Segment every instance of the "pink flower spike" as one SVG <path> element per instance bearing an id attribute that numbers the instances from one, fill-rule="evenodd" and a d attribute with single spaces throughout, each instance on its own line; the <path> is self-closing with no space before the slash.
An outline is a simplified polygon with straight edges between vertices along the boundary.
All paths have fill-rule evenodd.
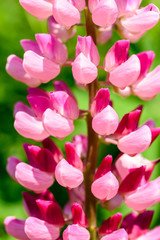
<path id="1" fill-rule="evenodd" d="M 119 40 L 112 46 L 108 52 L 105 57 L 104 64 L 104 70 L 108 72 L 110 72 L 116 68 L 116 67 L 120 65 L 126 61 L 127 61 L 128 57 L 128 53 L 130 44 L 129 40 Z"/>
<path id="2" fill-rule="evenodd" d="M 42 54 L 38 45 L 36 41 L 25 39 L 24 39 L 20 41 L 20 43 L 23 48 L 25 52 L 30 50 L 34 52 L 39 55 L 43 55 Z"/>
<path id="3" fill-rule="evenodd" d="M 36 240 L 55 240 L 59 237 L 60 233 L 59 228 L 55 226 L 37 218 L 32 217 L 28 217 L 25 223 L 25 231 L 29 239 Z"/>
<path id="4" fill-rule="evenodd" d="M 43 56 L 53 61 L 58 64 L 62 65 L 66 62 L 68 53 L 67 54 L 67 49 L 65 45 L 62 43 L 60 39 L 58 39 L 54 36 L 50 34 L 41 33 L 41 34 L 35 34 L 36 40 Z"/>
<path id="5" fill-rule="evenodd" d="M 133 12 L 138 9 L 142 1 L 143 0 L 124 0 L 118 1 L 120 0 L 115 0 L 116 3 L 118 8 L 119 16 L 120 17 L 127 14 L 128 13 Z"/>
<path id="6" fill-rule="evenodd" d="M 52 109 L 48 109 L 44 112 L 43 117 L 43 119 L 42 120 L 44 128 L 49 135 L 56 137 L 60 139 L 62 139 L 72 133 L 74 129 L 73 121 L 66 118 L 62 116 L 54 111 L 50 110 Z"/>
<path id="7" fill-rule="evenodd" d="M 77 8 L 71 3 L 67 0 L 55 0 L 53 3 L 53 15 L 55 19 L 60 25 L 64 26 L 68 29 L 72 26 L 80 22 L 80 14 Z"/>
<path id="8" fill-rule="evenodd" d="M 125 177 L 127 178 L 124 178 L 119 187 L 119 193 L 121 194 L 125 194 L 132 191 L 136 190 L 140 184 L 143 177 L 144 177 L 145 172 L 145 168 L 143 165 L 142 167 L 134 169 L 133 168 L 131 172 L 130 170 L 130 173 Z"/>
<path id="9" fill-rule="evenodd" d="M 55 169 L 56 165 L 56 163 L 53 156 L 52 151 L 51 153 L 48 149 L 44 148 L 40 148 L 39 146 L 36 146 L 32 145 L 28 147 L 29 150 L 33 158 L 35 166 L 36 167 L 41 170 L 48 173 L 53 174 L 54 174 Z"/>
<path id="10" fill-rule="evenodd" d="M 91 190 L 94 196 L 99 199 L 103 201 L 109 200 L 115 196 L 117 194 L 119 186 L 118 180 L 116 178 L 112 173 L 110 170 L 109 172 L 104 175 L 93 182 L 91 186 Z"/>
<path id="11" fill-rule="evenodd" d="M 7 165 L 6 169 L 10 176 L 16 181 L 15 173 L 16 171 L 16 167 L 21 161 L 15 157 L 12 156 L 8 158 Z"/>
<path id="12" fill-rule="evenodd" d="M 75 100 L 76 103 L 77 101 L 74 95 L 70 89 L 69 88 L 67 84 L 63 81 L 53 81 L 53 85 L 55 89 L 55 91 L 64 91 L 65 92 L 71 97 Z"/>
<path id="13" fill-rule="evenodd" d="M 94 81 L 97 77 L 97 67 L 82 53 L 80 53 L 76 58 L 72 64 L 72 69 L 73 77 L 75 78 L 76 82 L 81 84 L 85 84 L 85 85 L 90 83 Z"/>
<path id="14" fill-rule="evenodd" d="M 65 159 L 62 159 L 57 165 L 55 171 L 55 176 L 58 183 L 62 186 L 70 188 L 75 188 L 79 186 L 83 181 L 83 173 L 78 169 L 69 164 Z"/>
<path id="15" fill-rule="evenodd" d="M 152 51 L 144 51 L 146 52 L 142 52 L 138 54 L 137 55 L 138 59 L 139 58 L 141 66 L 141 69 L 140 74 L 138 80 L 139 81 L 145 77 L 148 72 L 153 61 L 155 57 L 155 53 Z"/>
<path id="16" fill-rule="evenodd" d="M 142 211 L 146 209 L 147 208 L 152 206 L 160 201 L 160 177 L 158 177 L 158 178 L 141 186 L 135 191 L 125 197 L 125 204 L 129 207 L 137 211 Z"/>
<path id="17" fill-rule="evenodd" d="M 95 24 L 101 27 L 105 28 L 111 26 L 116 20 L 118 15 L 118 11 L 117 6 L 114 0 L 101 0 L 100 2 L 99 0 L 95 8 L 93 9 L 92 14 L 92 19 Z"/>
<path id="18" fill-rule="evenodd" d="M 108 234 L 109 234 L 117 230 L 118 227 L 122 219 L 122 214 L 120 213 L 116 213 L 116 214 L 107 219 L 108 220 L 103 221 L 103 222 L 100 228 L 99 229 L 98 233 L 100 233 L 98 234 L 102 236 Z"/>
<path id="19" fill-rule="evenodd" d="M 101 135 L 107 136 L 108 135 L 113 134 L 116 130 L 118 126 L 119 119 L 117 114 L 113 108 L 109 105 L 106 107 L 99 113 L 93 118 L 92 123 L 92 127 L 95 132 Z"/>
<path id="20" fill-rule="evenodd" d="M 64 42 L 68 41 L 71 38 L 76 34 L 76 29 L 77 28 L 73 27 L 68 30 L 63 26 L 56 22 L 53 16 L 51 16 L 50 18 L 49 16 L 48 23 L 48 27 L 49 33 L 53 35 L 57 38 L 61 39 Z"/>
<path id="21" fill-rule="evenodd" d="M 47 138 L 45 140 L 44 139 L 42 143 L 43 145 L 43 146 L 51 152 L 52 152 L 53 156 L 54 159 L 57 164 L 63 157 L 63 155 L 61 151 L 51 139 Z"/>
<path id="22" fill-rule="evenodd" d="M 126 153 L 130 155 L 134 155 L 140 153 L 144 151 L 150 146 L 152 138 L 151 133 L 151 132 L 148 126 L 144 125 L 135 131 L 123 137 L 118 141 L 118 145 L 117 145 L 121 152 L 122 152 Z"/>
<path id="23" fill-rule="evenodd" d="M 29 240 L 29 239 L 26 234 L 24 230 L 25 222 L 24 220 L 16 219 L 15 217 L 9 216 L 11 217 L 7 217 L 4 221 L 6 232 L 13 237 L 20 240 Z"/>
<path id="24" fill-rule="evenodd" d="M 105 236 L 100 239 L 101 240 L 118 240 L 116 239 L 123 240 L 128 240 L 128 235 L 126 231 L 122 228 L 118 230 L 113 232 L 112 233 Z"/>
<path id="25" fill-rule="evenodd" d="M 112 157 L 111 155 L 107 155 L 102 161 L 96 172 L 94 177 L 94 181 L 108 173 L 110 171 L 112 162 Z"/>
<path id="26" fill-rule="evenodd" d="M 47 83 L 48 82 L 52 79 L 56 77 L 60 72 L 60 66 L 48 59 L 41 56 L 29 50 L 30 51 L 25 52 L 24 56 L 23 65 L 24 68 L 27 73 L 32 77 L 38 79 L 43 83 Z"/>
<path id="27" fill-rule="evenodd" d="M 130 17 L 126 18 L 122 18 L 121 21 L 122 26 L 128 30 L 129 31 L 134 33 L 138 33 L 143 31 L 144 32 L 152 28 L 158 23 L 159 19 L 159 9 L 153 4 L 149 4 L 149 5 L 136 11 L 137 12 Z"/>
<path id="28" fill-rule="evenodd" d="M 73 143 L 67 142 L 65 144 L 65 150 L 66 154 L 67 162 L 73 166 L 74 167 L 82 171 L 83 171 L 84 166 L 83 165 L 82 161 L 76 152 L 75 148 L 74 147 Z"/>
<path id="29" fill-rule="evenodd" d="M 78 37 L 76 48 L 76 57 L 81 53 L 83 53 L 85 57 L 89 59 L 92 63 L 97 66 L 99 64 L 100 58 L 97 47 L 93 41 L 94 40 L 90 37 L 92 36 L 83 37 L 79 36 Z"/>
<path id="30" fill-rule="evenodd" d="M 77 103 L 74 99 L 65 92 L 63 91 L 54 91 L 49 93 L 50 99 L 54 109 L 60 114 L 65 117 L 70 119 L 73 120 L 77 119 L 79 115 L 79 111 Z"/>
<path id="31" fill-rule="evenodd" d="M 42 192 L 53 184 L 54 180 L 52 175 L 49 175 L 49 174 L 31 166 L 25 163 L 22 162 L 17 165 L 16 170 L 15 176 L 18 182 L 23 186 L 28 189 L 33 191 L 37 193 L 41 193 Z"/>
<path id="32" fill-rule="evenodd" d="M 24 69 L 23 66 L 23 60 L 18 57 L 14 55 L 10 55 L 7 59 L 7 63 L 6 68 L 7 73 L 17 80 L 23 83 L 24 83 L 30 87 L 36 87 L 40 85 L 41 83 L 39 79 L 32 78 Z"/>
<path id="33" fill-rule="evenodd" d="M 36 202 L 41 212 L 43 220 L 44 220 L 49 223 L 60 228 L 62 228 L 64 226 L 65 222 L 63 217 L 61 208 L 60 207 L 55 201 L 51 201 L 47 200 L 37 199 Z"/>
<path id="34" fill-rule="evenodd" d="M 72 209 L 73 223 L 74 224 L 79 224 L 80 226 L 87 227 L 89 226 L 89 224 L 84 212 L 80 204 L 76 203 L 75 202 L 72 206 L 71 211 Z"/>
<path id="35" fill-rule="evenodd" d="M 44 20 L 48 18 L 48 17 L 52 15 L 52 3 L 48 1 L 43 0 L 39 0 L 38 5 L 36 0 L 19 0 L 20 3 L 23 8 L 32 15 L 36 17 L 39 20 Z"/>
<path id="36" fill-rule="evenodd" d="M 78 225 L 79 224 L 74 224 L 70 225 L 64 230 L 63 235 L 63 240 L 89 240 L 90 238 L 90 234 L 88 230 L 83 227 Z"/>
<path id="37" fill-rule="evenodd" d="M 99 113 L 105 108 L 109 105 L 110 99 L 110 93 L 108 88 L 101 88 L 96 94 L 96 95 L 91 106 L 91 113 L 93 117 L 97 114 Z"/>
<path id="38" fill-rule="evenodd" d="M 112 71 L 110 72 L 109 76 L 109 80 L 113 85 L 122 89 L 126 88 L 126 87 L 135 83 L 139 76 L 140 72 L 140 63 L 139 59 L 136 55 L 132 55 L 129 59 L 116 68 Z"/>

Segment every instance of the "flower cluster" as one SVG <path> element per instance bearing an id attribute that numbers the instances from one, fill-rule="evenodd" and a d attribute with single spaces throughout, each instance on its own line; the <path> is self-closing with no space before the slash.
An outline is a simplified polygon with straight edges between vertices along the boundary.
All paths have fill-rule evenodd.
<path id="1" fill-rule="evenodd" d="M 120 121 L 110 98 L 110 93 L 112 89 L 123 96 L 135 95 L 144 100 L 152 100 L 160 91 L 160 83 L 159 78 L 160 66 L 156 67 L 152 72 L 148 73 L 154 58 L 154 52 L 147 51 L 129 56 L 129 49 L 130 41 L 137 41 L 145 32 L 153 27 L 159 20 L 159 9 L 153 4 L 140 8 L 141 0 L 54 0 L 19 0 L 25 10 L 40 20 L 48 19 L 48 25 L 49 33 L 35 34 L 36 41 L 22 40 L 21 44 L 25 52 L 22 60 L 15 55 L 9 55 L 7 62 L 6 71 L 15 79 L 29 86 L 27 99 L 31 107 L 21 102 L 15 104 L 14 115 L 15 119 L 14 126 L 17 132 L 24 137 L 39 142 L 39 146 L 26 143 L 23 146 L 29 163 L 22 162 L 14 156 L 8 157 L 7 171 L 13 179 L 34 194 L 27 192 L 23 193 L 24 206 L 29 217 L 25 220 L 21 220 L 14 217 L 7 217 L 4 222 L 7 233 L 19 240 L 106 240 L 148 240 L 152 239 L 159 240 L 160 227 L 148 230 L 154 213 L 146 209 L 160 202 L 160 177 L 150 181 L 151 174 L 160 160 L 150 161 L 141 155 L 150 146 L 160 133 L 160 128 L 156 128 L 154 121 L 150 120 L 139 126 L 139 121 L 143 106 L 139 106 L 123 116 Z M 47 83 L 58 76 L 63 66 L 70 66 L 76 86 L 88 88 L 89 96 L 89 110 L 79 110 L 77 99 L 64 81 L 53 80 L 54 91 L 48 92 L 37 87 L 42 83 Z M 74 130 L 74 120 L 81 118 L 86 121 L 88 136 L 82 134 L 74 136 L 72 142 L 64 142 L 65 152 L 62 152 L 50 137 L 51 136 L 60 140 L 71 134 Z M 68 59 L 68 50 L 64 43 L 76 34 L 75 25 L 81 25 L 81 12 L 84 12 L 87 37 L 78 36 L 74 59 Z M 97 204 L 110 210 L 117 209 L 124 202 L 133 212 L 125 216 L 118 212 L 102 222 L 97 227 Z M 104 59 L 101 59 L 96 43 L 105 43 L 111 36 L 112 27 L 116 29 L 127 40 L 119 40 L 109 50 Z M 62 187 L 66 188 L 68 193 L 68 201 L 63 210 L 49 189 L 56 182 Z M 99 143 L 107 144 L 116 144 L 120 154 L 115 161 L 111 155 L 107 155 L 98 162 Z M 105 78 L 103 82 L 98 81 L 98 71 L 99 67 L 103 71 Z M 100 60 L 104 61 L 103 66 L 99 66 Z"/>

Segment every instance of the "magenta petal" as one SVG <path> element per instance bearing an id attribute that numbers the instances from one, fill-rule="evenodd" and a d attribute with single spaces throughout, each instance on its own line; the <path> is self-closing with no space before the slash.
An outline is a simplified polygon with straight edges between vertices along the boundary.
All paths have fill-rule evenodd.
<path id="1" fill-rule="evenodd" d="M 42 34 L 36 34 L 35 36 L 39 47 L 43 56 L 55 62 L 56 63 L 61 65 L 65 63 L 67 59 L 67 50 L 66 46 L 62 43 L 60 39 L 57 39 L 54 35 L 41 33 Z"/>
<path id="2" fill-rule="evenodd" d="M 42 83 L 46 83 L 57 76 L 60 72 L 60 66 L 53 62 L 29 50 L 30 51 L 25 52 L 24 56 L 23 65 L 23 66 L 25 70 L 31 77 L 39 79 Z"/>
<path id="3" fill-rule="evenodd" d="M 75 202 L 72 206 L 71 211 L 72 209 L 73 223 L 74 224 L 78 224 L 84 227 L 88 227 L 89 225 L 88 221 L 82 208 L 80 204 L 76 203 Z"/>
<path id="4" fill-rule="evenodd" d="M 65 145 L 65 150 L 66 154 L 67 162 L 73 166 L 74 167 L 75 167 L 80 170 L 83 171 L 83 167 L 84 169 L 82 161 L 76 152 L 76 151 L 73 144 L 69 142 L 66 142 Z"/>
<path id="5" fill-rule="evenodd" d="M 65 92 L 63 91 L 57 91 L 53 92 L 50 92 L 49 96 L 54 109 L 60 114 L 65 117 L 73 120 L 77 119 L 79 115 L 79 111 L 78 106 L 75 100 Z"/>
<path id="6" fill-rule="evenodd" d="M 76 48 L 76 57 L 81 53 L 82 53 L 93 63 L 97 66 L 99 64 L 100 58 L 97 47 L 93 41 L 93 38 L 92 40 L 91 36 L 84 37 L 78 36 L 78 38 Z"/>
<path id="7" fill-rule="evenodd" d="M 104 221 L 103 222 L 100 228 L 99 229 L 98 233 L 100 234 L 98 235 L 103 235 L 113 233 L 111 232 L 116 231 L 120 223 L 122 218 L 122 214 L 121 213 L 117 213 L 115 214 L 106 220 Z"/>
<path id="8" fill-rule="evenodd" d="M 8 217 L 7 217 L 4 222 L 5 226 L 6 232 L 13 237 L 20 240 L 29 240 L 29 239 L 26 234 L 24 230 L 25 222 L 24 220 L 17 219 L 14 217 L 10 217 L 12 216 Z"/>
<path id="9" fill-rule="evenodd" d="M 51 2 L 43 0 L 39 0 L 38 5 L 36 0 L 19 0 L 20 3 L 23 8 L 32 15 L 36 17 L 36 18 L 40 20 L 44 20 L 48 18 L 48 17 L 52 15 L 52 6 Z"/>
<path id="10" fill-rule="evenodd" d="M 80 53 L 76 58 L 72 64 L 72 70 L 73 76 L 75 79 L 77 83 L 84 84 L 88 84 L 92 82 L 96 79 L 97 75 L 97 67 L 82 53 Z"/>
<path id="11" fill-rule="evenodd" d="M 10 176 L 15 180 L 16 180 L 15 174 L 16 170 L 17 163 L 18 165 L 21 161 L 18 159 L 12 156 L 8 158 L 7 165 L 6 169 Z"/>
<path id="12" fill-rule="evenodd" d="M 63 157 L 63 155 L 61 151 L 51 139 L 47 138 L 46 138 L 42 143 L 45 148 L 46 148 L 51 152 L 52 152 L 55 162 L 58 163 Z"/>
<path id="13" fill-rule="evenodd" d="M 66 0 L 54 0 L 53 5 L 53 15 L 55 19 L 60 25 L 64 26 L 68 29 L 72 26 L 78 23 L 79 23 L 80 19 L 80 14 L 77 8 L 72 5 L 73 4 Z"/>
<path id="14" fill-rule="evenodd" d="M 38 120 L 34 117 L 25 112 L 20 111 L 16 113 L 15 118 L 14 126 L 17 132 L 24 137 L 28 138 L 33 139 L 36 141 L 41 141 L 49 136 L 49 135 L 44 129 L 41 121 Z"/>
<path id="15" fill-rule="evenodd" d="M 71 224 L 73 225 L 69 225 L 65 230 L 63 233 L 63 240 L 89 240 L 90 238 L 90 234 L 88 230 L 83 227 L 82 227 L 77 224 Z"/>
<path id="16" fill-rule="evenodd" d="M 109 234 L 101 238 L 100 240 L 128 240 L 128 235 L 126 231 L 122 228 L 123 229 L 120 229 L 111 233 L 112 234 Z"/>
<path id="17" fill-rule="evenodd" d="M 65 92 L 77 102 L 77 101 L 74 95 L 70 89 L 69 88 L 67 84 L 63 81 L 54 81 L 53 84 L 56 92 L 57 91 L 64 91 Z"/>
<path id="18" fill-rule="evenodd" d="M 30 50 L 34 52 L 39 55 L 41 55 L 42 54 L 38 45 L 36 41 L 28 40 L 29 39 L 25 39 L 20 41 L 21 45 L 23 48 L 25 52 Z"/>
<path id="19" fill-rule="evenodd" d="M 95 24 L 104 28 L 111 26 L 116 20 L 117 19 L 118 11 L 117 6 L 114 0 L 100 0 L 102 1 L 98 1 L 98 3 L 92 13 L 92 19 Z"/>
<path id="20" fill-rule="evenodd" d="M 95 180 L 103 176 L 110 171 L 112 162 L 112 157 L 111 155 L 107 155 L 102 161 L 95 174 L 94 179 Z"/>
<path id="21" fill-rule="evenodd" d="M 39 79 L 33 78 L 25 71 L 23 67 L 23 63 L 22 59 L 21 59 L 14 55 L 10 55 L 7 59 L 7 63 L 6 68 L 7 73 L 17 80 L 31 87 L 36 87 L 40 85 L 41 83 Z"/>
<path id="22" fill-rule="evenodd" d="M 112 71 L 111 71 L 109 76 L 109 80 L 113 85 L 122 89 L 126 88 L 126 87 L 135 83 L 139 76 L 140 72 L 140 63 L 139 59 L 136 55 L 132 55 L 127 61 L 123 63 Z"/>
<path id="23" fill-rule="evenodd" d="M 16 172 L 15 175 L 18 182 L 23 186 L 28 189 L 38 193 L 42 192 L 46 189 L 50 187 L 53 183 L 54 182 L 53 175 L 49 175 L 49 174 L 31 166 L 25 163 L 22 162 L 18 164 L 16 168 Z"/>
<path id="24" fill-rule="evenodd" d="M 118 116 L 114 109 L 109 105 L 105 108 L 93 118 L 92 123 L 92 127 L 95 132 L 101 135 L 107 136 L 108 135 L 113 134 L 116 130 L 118 126 L 118 120 L 119 122 Z"/>
<path id="25" fill-rule="evenodd" d="M 109 200 L 111 199 L 117 194 L 119 186 L 118 180 L 116 178 L 112 173 L 110 170 L 109 172 L 104 175 L 93 182 L 91 186 L 91 190 L 94 196 L 99 199 L 102 200 Z"/>
<path id="26" fill-rule="evenodd" d="M 128 57 L 128 54 L 130 43 L 128 40 L 119 40 L 112 46 L 108 52 L 105 57 L 104 63 L 104 67 L 105 71 L 110 72 L 116 67 L 120 65 L 126 61 L 127 61 Z"/>
<path id="27" fill-rule="evenodd" d="M 55 226 L 37 218 L 32 217 L 28 217 L 25 224 L 25 231 L 29 239 L 36 240 L 55 240 L 59 237 L 60 233 L 59 228 Z"/>
<path id="28" fill-rule="evenodd" d="M 46 131 L 47 132 L 52 136 L 56 137 L 61 139 L 71 134 L 74 129 L 73 121 L 71 120 L 69 120 L 59 114 L 55 112 L 50 109 L 48 109 L 44 112 L 43 117 L 43 125 Z"/>
<path id="29" fill-rule="evenodd" d="M 110 93 L 108 88 L 101 88 L 97 93 L 95 97 L 91 106 L 91 112 L 92 116 L 94 116 L 99 113 L 106 107 L 109 105 L 110 99 Z"/>
<path id="30" fill-rule="evenodd" d="M 55 171 L 55 176 L 58 183 L 62 186 L 71 188 L 75 188 L 79 186 L 83 181 L 83 173 L 78 169 L 69 164 L 65 159 L 62 159 L 57 165 Z"/>
<path id="31" fill-rule="evenodd" d="M 151 132 L 148 126 L 144 125 L 135 131 L 123 137 L 119 140 L 118 145 L 117 145 L 121 152 L 128 153 L 126 154 L 132 155 L 140 153 L 144 151 L 150 146 L 151 140 Z"/>

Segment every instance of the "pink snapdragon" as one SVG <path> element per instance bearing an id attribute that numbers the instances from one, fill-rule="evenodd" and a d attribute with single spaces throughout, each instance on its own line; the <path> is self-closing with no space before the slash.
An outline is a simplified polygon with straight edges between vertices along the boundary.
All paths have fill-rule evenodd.
<path id="1" fill-rule="evenodd" d="M 97 67 L 99 63 L 100 57 L 99 59 L 99 54 L 97 48 L 95 44 L 90 36 L 86 37 L 84 37 L 78 36 L 78 38 L 76 48 L 76 57 L 73 63 L 72 64 L 72 70 L 73 76 L 77 83 L 80 84 L 84 84 L 84 85 L 88 84 L 92 82 L 96 79 L 98 73 L 97 72 Z"/>
<path id="2" fill-rule="evenodd" d="M 29 94 L 27 98 L 32 108 L 30 108 L 22 103 L 17 103 L 15 106 L 15 120 L 14 124 L 15 128 L 22 136 L 33 139 L 37 141 L 41 141 L 50 135 L 57 137 L 61 139 L 70 134 L 74 129 L 73 120 L 78 118 L 79 113 L 78 106 L 75 100 L 64 91 L 57 91 L 48 93 L 43 90 L 37 89 L 28 89 Z"/>
<path id="3" fill-rule="evenodd" d="M 35 34 L 36 41 L 28 40 L 21 40 L 21 44 L 25 52 L 23 58 L 23 60 L 18 57 L 14 55 L 9 56 L 7 62 L 6 69 L 9 74 L 18 81 L 22 82 L 31 87 L 35 87 L 38 86 L 42 83 L 46 83 L 57 76 L 60 72 L 60 67 L 66 62 L 67 58 L 67 50 L 66 46 L 62 43 L 60 39 L 57 39 L 54 35 L 46 34 Z"/>

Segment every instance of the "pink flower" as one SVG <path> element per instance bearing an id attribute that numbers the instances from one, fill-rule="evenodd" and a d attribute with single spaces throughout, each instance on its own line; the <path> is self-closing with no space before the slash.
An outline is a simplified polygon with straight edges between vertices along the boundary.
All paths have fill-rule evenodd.
<path id="1" fill-rule="evenodd" d="M 128 240 L 128 235 L 126 231 L 122 228 L 109 234 L 101 238 L 101 240 L 113 240 L 117 239 L 124 240 Z"/>
<path id="2" fill-rule="evenodd" d="M 105 157 L 99 167 L 95 175 L 94 180 L 91 186 L 91 190 L 94 196 L 99 199 L 103 201 L 109 200 L 115 196 L 117 194 L 119 186 L 118 180 L 116 178 L 112 173 L 110 170 L 112 161 L 112 157 L 113 156 L 109 155 Z"/>
<path id="3" fill-rule="evenodd" d="M 121 213 L 117 213 L 115 214 L 106 220 L 104 221 L 103 222 L 100 228 L 99 227 L 99 232 L 98 230 L 99 235 L 103 236 L 104 235 L 109 234 L 117 230 L 118 227 L 122 219 L 122 215 Z"/>
<path id="4" fill-rule="evenodd" d="M 26 40 L 21 40 L 21 44 L 25 51 L 24 55 L 23 60 L 14 55 L 9 56 L 7 62 L 6 69 L 9 74 L 18 81 L 22 82 L 31 87 L 35 87 L 40 85 L 42 83 L 46 83 L 57 76 L 60 72 L 60 67 L 64 64 L 67 59 L 67 49 L 65 45 L 58 39 L 54 36 L 49 34 L 36 34 L 36 41 Z"/>
<path id="5" fill-rule="evenodd" d="M 88 84 L 92 82 L 96 79 L 97 75 L 97 66 L 99 63 L 99 54 L 97 48 L 92 39 L 90 36 L 86 37 L 82 37 L 78 36 L 78 39 L 76 47 L 76 57 L 73 63 L 72 64 L 72 70 L 73 76 L 78 84 Z"/>
<path id="6" fill-rule="evenodd" d="M 118 123 L 119 119 L 117 114 L 114 109 L 110 106 L 110 94 L 108 89 L 107 88 L 105 89 L 101 88 L 97 93 L 95 97 L 91 106 L 91 113 L 93 118 L 92 123 L 92 127 L 95 132 L 101 135 L 105 135 L 104 136 L 112 134 L 115 132 L 118 126 Z"/>
<path id="7" fill-rule="evenodd" d="M 78 225 L 79 224 L 74 224 L 70 225 L 64 230 L 63 235 L 63 240 L 89 240 L 90 238 L 90 234 L 88 230 L 83 227 Z"/>

